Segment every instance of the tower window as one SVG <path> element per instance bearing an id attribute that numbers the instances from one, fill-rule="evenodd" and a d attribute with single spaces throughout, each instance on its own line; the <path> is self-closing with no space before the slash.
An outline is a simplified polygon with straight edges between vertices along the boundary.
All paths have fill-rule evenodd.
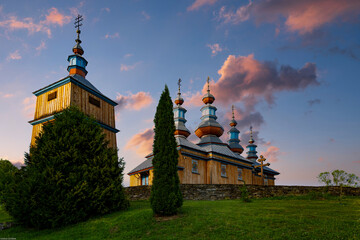
<path id="1" fill-rule="evenodd" d="M 192 172 L 194 173 L 198 173 L 198 160 L 192 160 Z"/>
<path id="2" fill-rule="evenodd" d="M 89 103 L 90 103 L 100 108 L 100 101 L 90 96 L 89 97 Z"/>
<path id="3" fill-rule="evenodd" d="M 57 98 L 57 91 L 54 92 L 49 94 L 48 95 L 48 101 L 50 101 Z"/>
<path id="4" fill-rule="evenodd" d="M 141 185 L 149 185 L 149 171 L 146 172 L 142 173 L 141 174 Z"/>
<path id="5" fill-rule="evenodd" d="M 226 172 L 226 164 L 221 164 L 221 177 L 227 177 Z"/>

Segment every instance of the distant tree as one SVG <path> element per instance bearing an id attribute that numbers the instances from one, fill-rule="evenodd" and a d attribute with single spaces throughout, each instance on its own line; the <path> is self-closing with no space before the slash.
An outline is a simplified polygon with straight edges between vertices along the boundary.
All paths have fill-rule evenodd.
<path id="1" fill-rule="evenodd" d="M 129 203 L 125 196 L 122 185 L 124 164 L 123 159 L 118 159 L 117 150 L 108 147 L 103 131 L 93 118 L 87 116 L 74 106 L 56 115 L 54 121 L 43 126 L 43 130 L 37 138 L 35 146 L 30 148 L 30 154 L 25 155 L 25 166 L 15 176 L 15 184 L 5 192 L 5 208 L 16 221 L 27 226 L 39 228 L 47 228 L 58 227 L 82 221 L 91 217 L 127 208 Z"/>
<path id="2" fill-rule="evenodd" d="M 165 216 L 173 215 L 177 213 L 178 208 L 182 206 L 183 200 L 179 185 L 180 183 L 178 175 L 178 154 L 176 141 L 174 135 L 175 130 L 173 110 L 173 106 L 167 85 L 161 95 L 156 111 L 154 122 L 155 124 L 155 132 L 153 150 L 154 157 L 152 161 L 154 172 L 153 184 L 151 190 L 151 195 L 150 200 L 153 211 L 156 215 Z"/>
<path id="3" fill-rule="evenodd" d="M 342 170 L 335 170 L 330 173 L 331 172 L 323 172 L 319 174 L 318 178 L 319 182 L 323 183 L 327 186 L 351 186 L 355 187 L 359 186 L 360 182 L 360 178 L 354 174 L 350 174 Z"/>
<path id="4" fill-rule="evenodd" d="M 6 188 L 14 182 L 14 176 L 17 171 L 18 173 L 18 169 L 9 161 L 4 159 L 0 159 L 0 203 L 4 201 L 3 196 L 5 188 Z"/>

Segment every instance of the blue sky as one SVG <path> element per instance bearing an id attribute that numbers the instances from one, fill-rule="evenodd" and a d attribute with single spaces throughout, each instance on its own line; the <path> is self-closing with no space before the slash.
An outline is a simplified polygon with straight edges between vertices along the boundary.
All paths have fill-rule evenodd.
<path id="1" fill-rule="evenodd" d="M 182 78 L 182 92 L 187 110 L 187 127 L 193 131 L 200 121 L 201 95 L 207 76 L 211 78 L 211 88 L 215 97 L 218 119 L 227 132 L 232 103 L 236 106 L 236 116 L 242 136 L 241 143 L 245 148 L 249 125 L 253 125 L 256 133 L 258 148 L 269 160 L 272 167 L 280 172 L 277 184 L 313 185 L 317 183 L 316 177 L 320 172 L 340 169 L 360 175 L 360 129 L 359 125 L 360 113 L 359 79 L 360 71 L 360 33 L 359 28 L 360 2 L 353 0 L 286 1 L 282 0 L 254 1 L 207 0 L 161 1 L 129 0 L 125 1 L 0 1 L 0 109 L 3 115 L 0 121 L 0 157 L 16 162 L 23 161 L 23 153 L 28 150 L 32 129 L 28 121 L 33 119 L 34 99 L 32 92 L 67 76 L 67 57 L 71 52 L 76 35 L 73 25 L 74 18 L 78 12 L 84 16 L 81 36 L 84 56 L 89 61 L 87 79 L 106 95 L 120 103 L 116 110 L 117 116 L 116 127 L 122 131 L 117 134 L 119 156 L 125 156 L 126 173 L 143 161 L 146 154 L 151 148 L 153 120 L 157 101 L 165 84 L 169 86 L 173 99 L 176 95 L 178 78 Z M 196 142 L 197 138 L 193 132 L 189 138 Z"/>

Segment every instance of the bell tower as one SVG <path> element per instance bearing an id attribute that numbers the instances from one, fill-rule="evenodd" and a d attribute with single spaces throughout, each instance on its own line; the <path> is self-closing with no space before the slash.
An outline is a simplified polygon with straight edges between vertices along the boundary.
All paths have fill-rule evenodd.
<path id="1" fill-rule="evenodd" d="M 28 122 L 33 126 L 31 142 L 31 146 L 35 144 L 35 139 L 41 131 L 42 127 L 45 123 L 54 119 L 55 114 L 61 113 L 66 108 L 70 106 L 75 105 L 87 115 L 95 118 L 98 124 L 102 127 L 107 139 L 109 142 L 109 147 L 117 148 L 116 133 L 120 131 L 115 128 L 115 118 L 114 107 L 118 104 L 104 95 L 85 78 L 88 72 L 87 73 L 86 67 L 88 63 L 86 59 L 83 57 L 84 51 L 81 46 L 80 33 L 81 33 L 80 28 L 83 19 L 81 15 L 78 15 L 75 20 L 75 28 L 77 28 L 77 39 L 75 40 L 76 44 L 72 49 L 73 54 L 68 56 L 69 65 L 67 69 L 69 73 L 67 76 L 53 83 L 32 93 L 36 96 L 36 105 L 34 119 Z"/>

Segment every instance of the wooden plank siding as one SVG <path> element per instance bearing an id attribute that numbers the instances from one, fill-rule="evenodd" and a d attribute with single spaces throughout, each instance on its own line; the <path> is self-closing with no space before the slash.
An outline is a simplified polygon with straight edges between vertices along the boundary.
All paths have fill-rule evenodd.
<path id="1" fill-rule="evenodd" d="M 35 110 L 34 119 L 40 119 L 44 117 L 52 115 L 56 113 L 60 112 L 71 105 L 75 105 L 79 107 L 81 111 L 90 116 L 92 116 L 98 121 L 111 127 L 115 128 L 115 119 L 114 106 L 99 98 L 76 85 L 70 82 L 57 88 L 47 92 L 38 96 L 36 100 L 36 106 Z M 115 148 L 117 147 L 116 138 L 116 133 L 110 131 L 106 129 L 103 129 L 106 136 L 106 138 L 109 142 L 109 146 Z M 41 123 L 33 126 L 31 142 L 32 146 L 35 142 L 35 137 L 38 136 L 42 129 L 43 124 Z M 89 96 L 99 101 L 100 101 L 100 108 L 90 103 L 89 102 Z M 57 91 L 57 97 L 49 102 L 48 100 L 48 95 L 53 93 Z"/>
<path id="2" fill-rule="evenodd" d="M 179 178 L 181 184 L 236 184 L 241 185 L 245 182 L 247 184 L 262 185 L 261 177 L 253 174 L 251 169 L 245 168 L 241 168 L 240 166 L 235 166 L 230 163 L 226 164 L 226 177 L 221 177 L 221 164 L 225 164 L 218 161 L 211 160 L 207 161 L 206 160 L 194 159 L 198 161 L 198 173 L 192 173 L 192 162 L 193 158 L 189 156 L 185 156 L 182 152 L 186 153 L 193 152 L 186 149 L 180 149 L 179 152 L 178 166 L 184 169 L 178 171 Z M 137 186 L 141 185 L 140 174 L 134 174 L 130 176 L 130 186 Z M 153 171 L 151 168 L 149 179 L 149 185 L 153 184 L 152 183 L 153 177 Z M 238 180 L 238 167 L 242 169 L 242 180 Z M 275 181 L 272 179 L 268 179 L 268 185 L 275 185 Z M 201 153 L 197 153 L 198 156 L 205 157 L 206 155 Z M 223 159 L 229 161 L 226 157 L 223 157 Z M 249 164 L 244 163 L 244 165 L 249 166 Z M 270 178 L 275 176 L 269 175 Z"/>

